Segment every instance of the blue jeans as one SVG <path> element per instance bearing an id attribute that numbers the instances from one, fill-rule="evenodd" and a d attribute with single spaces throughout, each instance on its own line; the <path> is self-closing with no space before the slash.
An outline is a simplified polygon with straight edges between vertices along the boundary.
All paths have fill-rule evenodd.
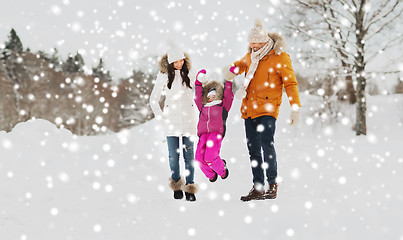
<path id="1" fill-rule="evenodd" d="M 171 171 L 171 176 L 174 181 L 178 181 L 181 178 L 180 171 L 179 161 L 180 157 L 179 137 L 171 136 L 167 136 L 167 140 L 169 155 L 169 163 Z M 194 184 L 194 142 L 190 140 L 190 137 L 182 137 L 183 151 L 183 157 L 185 161 L 185 169 L 187 170 L 186 177 L 186 184 Z"/>
<path id="2" fill-rule="evenodd" d="M 255 185 L 260 184 L 264 185 L 264 170 L 265 170 L 268 183 L 272 184 L 276 183 L 277 172 L 277 168 L 276 153 L 274 146 L 274 141 L 275 127 L 276 119 L 271 116 L 263 116 L 253 119 L 249 118 L 245 120 L 245 128 L 250 159 L 252 166 L 253 182 Z M 263 167 L 263 160 L 268 166 Z M 263 159 L 262 158 L 262 149 L 263 151 Z"/>

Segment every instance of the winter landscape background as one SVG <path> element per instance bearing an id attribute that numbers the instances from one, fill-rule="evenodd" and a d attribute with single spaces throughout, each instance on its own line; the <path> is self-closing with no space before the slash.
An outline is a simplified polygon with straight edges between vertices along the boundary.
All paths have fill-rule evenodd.
<path id="1" fill-rule="evenodd" d="M 403 240 L 402 220 L 403 192 L 400 185 L 403 179 L 403 94 L 401 40 L 402 4 L 397 1 L 366 1 L 364 12 L 382 15 L 371 27 L 370 36 L 386 21 L 393 22 L 365 42 L 365 51 L 360 51 L 349 38 L 341 54 L 332 51 L 339 46 L 332 39 L 344 40 L 344 28 L 353 32 L 348 13 L 359 1 L 333 1 L 345 3 L 335 7 L 340 24 L 332 22 L 341 35 L 334 34 L 327 42 L 319 40 L 317 28 L 304 33 L 306 26 L 315 26 L 319 19 L 312 11 L 314 5 L 304 10 L 295 0 L 291 7 L 281 0 L 229 1 L 91 1 L 60 0 L 56 1 L 1 0 L 6 10 L 0 16 L 0 75 L 0 229 L 1 239 L 35 240 L 52 239 L 345 239 L 390 239 Z M 195 179 L 200 188 L 196 202 L 175 201 L 168 186 L 169 171 L 167 147 L 158 122 L 154 119 L 147 103 L 157 69 L 158 57 L 168 50 L 168 41 L 174 41 L 183 47 L 192 57 L 195 70 L 206 68 L 211 77 L 221 79 L 221 69 L 246 54 L 248 32 L 257 16 L 262 19 L 269 32 L 282 32 L 288 40 L 288 49 L 298 78 L 302 105 L 302 121 L 297 129 L 287 125 L 290 108 L 285 94 L 278 119 L 275 139 L 279 166 L 279 194 L 277 200 L 242 203 L 238 198 L 251 188 L 251 173 L 242 120 L 239 113 L 240 101 L 236 99 L 229 114 L 227 133 L 222 150 L 222 157 L 227 159 L 230 175 L 228 179 L 210 183 L 197 168 Z M 365 77 L 366 133 L 356 136 L 357 102 L 351 102 L 361 77 Z M 365 65 L 365 72 L 357 72 L 357 55 L 365 52 L 365 59 L 374 58 Z M 386 16 L 377 7 L 390 8 L 395 3 L 393 14 Z M 238 76 L 235 86 L 243 79 Z"/>
<path id="2" fill-rule="evenodd" d="M 369 107 L 376 110 L 374 115 L 369 119 L 370 135 L 357 137 L 347 125 L 340 124 L 330 127 L 320 128 L 304 123 L 297 129 L 291 129 L 285 121 L 290 109 L 286 106 L 282 107 L 277 127 L 276 144 L 279 168 L 279 194 L 276 200 L 241 202 L 238 197 L 247 193 L 251 186 L 251 173 L 243 130 L 243 124 L 236 109 L 240 107 L 240 101 L 234 101 L 234 110 L 230 112 L 227 133 L 222 150 L 222 156 L 227 160 L 231 175 L 225 181 L 220 179 L 213 184 L 206 179 L 200 169 L 196 169 L 195 182 L 200 186 L 196 203 L 173 199 L 167 181 L 169 176 L 168 151 L 158 124 L 155 120 L 122 132 L 105 136 L 77 137 L 45 120 L 34 120 L 18 124 L 11 133 L 1 132 L 0 199 L 0 231 L 4 239 L 209 239 L 389 239 L 403 240 L 403 231 L 401 227 L 403 195 L 400 185 L 403 179 L 402 120 L 401 109 L 397 102 L 403 101 L 402 95 L 369 98 Z M 302 103 L 309 108 L 311 99 L 302 96 Z"/>

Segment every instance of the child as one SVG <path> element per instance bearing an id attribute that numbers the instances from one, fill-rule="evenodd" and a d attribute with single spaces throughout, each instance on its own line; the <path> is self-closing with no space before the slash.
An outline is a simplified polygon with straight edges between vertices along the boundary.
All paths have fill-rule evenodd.
<path id="1" fill-rule="evenodd" d="M 207 72 L 203 69 L 196 75 L 195 89 L 196 93 L 195 102 L 200 112 L 197 130 L 197 134 L 199 138 L 195 157 L 198 162 L 201 169 L 206 176 L 212 182 L 216 181 L 219 174 L 222 179 L 226 179 L 229 174 L 225 160 L 222 160 L 219 155 L 222 141 L 225 134 L 226 122 L 226 118 L 232 104 L 234 96 L 232 89 L 232 79 L 225 81 L 225 88 L 218 81 L 210 81 L 203 84 L 204 80 L 203 78 L 198 78 L 200 73 L 204 74 Z"/>

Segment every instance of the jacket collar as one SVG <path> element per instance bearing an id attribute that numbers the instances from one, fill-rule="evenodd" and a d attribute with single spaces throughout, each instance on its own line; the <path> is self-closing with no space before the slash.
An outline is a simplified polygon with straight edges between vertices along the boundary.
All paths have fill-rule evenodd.
<path id="1" fill-rule="evenodd" d="M 167 73 L 168 71 L 168 67 L 169 63 L 168 62 L 168 58 L 167 54 L 164 54 L 161 58 L 159 62 L 159 66 L 161 74 L 162 73 Z M 191 69 L 192 65 L 192 63 L 190 57 L 187 53 L 184 53 L 185 58 L 188 69 L 189 70 Z"/>
<path id="2" fill-rule="evenodd" d="M 207 103 L 203 106 L 206 106 L 207 107 L 221 104 L 222 102 L 222 100 L 214 100 L 214 101 Z"/>

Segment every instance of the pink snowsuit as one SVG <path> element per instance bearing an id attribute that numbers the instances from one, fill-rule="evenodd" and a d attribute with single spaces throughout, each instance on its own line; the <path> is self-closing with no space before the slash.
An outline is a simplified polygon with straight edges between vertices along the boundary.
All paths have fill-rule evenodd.
<path id="1" fill-rule="evenodd" d="M 225 133 L 225 122 L 223 118 L 223 111 L 229 112 L 233 101 L 234 95 L 232 91 L 232 82 L 226 80 L 224 91 L 222 91 L 222 85 L 215 82 L 213 83 L 217 89 L 217 98 L 222 100 L 222 102 L 218 104 L 210 106 L 206 106 L 207 99 L 206 95 L 209 89 L 203 88 L 201 83 L 196 79 L 195 85 L 196 93 L 195 102 L 200 112 L 199 120 L 197 128 L 197 133 L 199 137 L 199 140 L 196 151 L 195 160 L 199 162 L 199 166 L 207 178 L 212 179 L 216 173 L 222 177 L 225 175 L 225 166 L 223 160 L 219 157 L 223 136 Z"/>

